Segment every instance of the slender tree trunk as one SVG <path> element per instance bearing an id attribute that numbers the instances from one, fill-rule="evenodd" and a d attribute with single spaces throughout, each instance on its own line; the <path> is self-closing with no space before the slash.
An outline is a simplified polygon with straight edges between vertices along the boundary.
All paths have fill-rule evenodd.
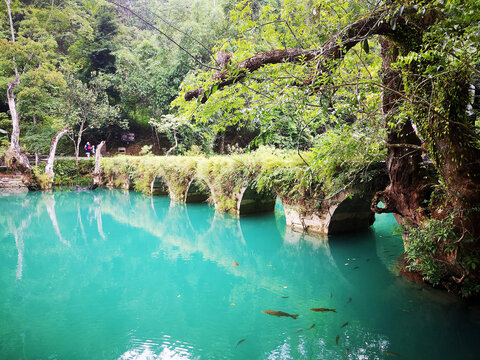
<path id="1" fill-rule="evenodd" d="M 22 169 L 30 169 L 31 167 L 27 157 L 22 153 L 19 142 L 20 133 L 19 120 L 19 116 L 16 107 L 14 93 L 15 87 L 19 85 L 20 81 L 19 73 L 16 64 L 16 60 L 14 56 L 13 60 L 15 73 L 15 78 L 11 82 L 7 84 L 7 99 L 12 120 L 12 129 L 10 150 L 16 162 L 16 166 Z M 9 18 L 12 42 L 15 43 L 15 35 L 10 5 L 10 0 L 5 0 L 6 5 Z"/>
<path id="2" fill-rule="evenodd" d="M 15 151 L 20 149 L 19 140 L 20 133 L 19 122 L 19 118 L 15 102 L 14 91 L 15 87 L 19 84 L 19 76 L 17 71 L 17 74 L 11 82 L 7 84 L 7 99 L 12 120 L 12 126 L 11 143 L 10 148 Z"/>
<path id="3" fill-rule="evenodd" d="M 20 146 L 19 139 L 20 135 L 19 118 L 16 107 L 14 95 L 14 91 L 15 87 L 19 84 L 19 79 L 18 74 L 13 81 L 7 84 L 7 99 L 12 120 L 12 130 L 11 139 L 10 150 L 17 163 L 16 166 L 22 169 L 30 169 L 31 167 L 28 159 L 22 152 Z"/>
<path id="4" fill-rule="evenodd" d="M 79 149 L 80 145 L 79 141 L 81 140 L 76 140 L 78 141 L 74 141 L 75 145 L 75 161 L 77 166 L 78 166 L 79 156 Z"/>
<path id="5" fill-rule="evenodd" d="M 178 140 L 176 135 L 176 131 L 174 131 L 174 135 L 175 145 L 169 149 L 165 155 L 166 156 L 167 156 L 174 150 L 178 147 Z"/>
<path id="6" fill-rule="evenodd" d="M 84 129 L 84 126 L 86 119 L 83 119 L 81 123 L 77 138 L 77 140 L 75 144 L 75 158 L 76 164 L 78 167 L 79 156 L 80 146 Z"/>
<path id="7" fill-rule="evenodd" d="M 60 139 L 67 133 L 68 129 L 68 127 L 64 128 L 58 132 L 56 134 L 53 138 L 51 144 L 49 155 L 45 169 L 45 173 L 48 177 L 50 181 L 50 186 L 48 187 L 51 187 L 54 177 L 54 173 L 53 169 L 55 158 L 55 156 L 57 145 Z"/>

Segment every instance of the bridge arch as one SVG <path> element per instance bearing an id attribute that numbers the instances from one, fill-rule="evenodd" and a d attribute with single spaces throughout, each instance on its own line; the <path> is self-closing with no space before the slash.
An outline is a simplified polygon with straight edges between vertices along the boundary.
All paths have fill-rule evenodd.
<path id="1" fill-rule="evenodd" d="M 287 226 L 313 233 L 329 235 L 364 230 L 368 229 L 373 223 L 375 219 L 374 213 L 370 209 L 372 194 L 358 192 L 354 189 L 350 189 L 342 191 L 332 198 L 322 202 L 314 208 L 305 208 L 304 206 L 297 204 L 284 203 L 285 214 Z"/>
<path id="2" fill-rule="evenodd" d="M 167 183 L 165 179 L 162 174 L 158 173 L 156 174 L 155 174 L 152 181 L 151 180 L 150 189 L 150 194 L 153 195 L 164 196 L 169 195 L 169 188 Z"/>
<path id="3" fill-rule="evenodd" d="M 238 195 L 237 200 L 237 211 L 238 215 L 245 215 L 257 213 L 273 212 L 275 209 L 275 205 L 277 196 L 275 193 L 265 192 L 259 192 L 255 186 L 251 183 L 246 186 L 242 187 Z"/>
<path id="4" fill-rule="evenodd" d="M 375 215 L 370 208 L 372 197 L 367 194 L 354 194 L 350 191 L 343 191 L 338 196 L 335 203 L 330 206 L 326 219 L 327 231 L 328 235 L 332 235 L 349 232 L 360 231 L 368 229 L 375 222 Z"/>
<path id="5" fill-rule="evenodd" d="M 208 184 L 203 180 L 195 176 L 190 182 L 187 189 L 185 196 L 185 203 L 200 203 L 205 202 L 212 197 L 212 193 Z"/>

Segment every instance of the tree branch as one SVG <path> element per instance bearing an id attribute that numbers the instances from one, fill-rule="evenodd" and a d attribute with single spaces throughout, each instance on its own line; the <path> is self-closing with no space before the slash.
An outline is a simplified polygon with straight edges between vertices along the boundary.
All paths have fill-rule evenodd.
<path id="1" fill-rule="evenodd" d="M 248 74 L 258 70 L 266 65 L 284 63 L 282 62 L 295 63 L 310 62 L 315 61 L 316 65 L 314 73 L 303 85 L 308 85 L 312 83 L 314 79 L 318 77 L 318 72 L 325 72 L 328 68 L 327 61 L 334 61 L 343 58 L 346 53 L 354 46 L 361 41 L 368 38 L 373 35 L 385 35 L 393 33 L 390 25 L 385 19 L 387 12 L 385 9 L 371 14 L 346 27 L 328 41 L 319 49 L 312 49 L 308 50 L 300 49 L 279 49 L 269 51 L 255 55 L 241 62 L 235 66 L 216 73 L 214 76 L 215 82 L 209 90 L 197 89 L 189 91 L 185 93 L 185 100 L 189 101 L 195 98 L 201 97 L 201 103 L 205 103 L 212 92 L 213 89 L 219 90 L 225 87 L 245 78 Z"/>

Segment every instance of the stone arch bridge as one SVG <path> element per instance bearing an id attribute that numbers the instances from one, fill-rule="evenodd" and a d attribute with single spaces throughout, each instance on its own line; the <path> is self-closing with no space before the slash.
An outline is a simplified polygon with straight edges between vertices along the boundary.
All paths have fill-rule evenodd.
<path id="1" fill-rule="evenodd" d="M 257 171 L 249 171 L 241 177 L 234 173 L 224 175 L 223 181 L 215 181 L 214 173 L 202 171 L 202 161 L 216 161 L 199 157 L 192 160 L 187 167 L 182 160 L 189 158 L 184 156 L 169 157 L 148 157 L 144 159 L 136 157 L 123 157 L 123 162 L 118 157 L 102 159 L 103 178 L 102 185 L 109 187 L 116 187 L 128 190 L 137 190 L 153 196 L 170 196 L 172 201 L 180 203 L 196 203 L 207 202 L 213 205 L 218 212 L 226 212 L 236 216 L 273 212 L 277 198 L 281 200 L 285 213 L 287 226 L 298 230 L 327 235 L 365 230 L 375 221 L 375 215 L 370 209 L 370 204 L 375 192 L 384 189 L 387 183 L 387 177 L 383 169 L 384 163 L 377 167 L 377 175 L 372 180 L 355 184 L 345 188 L 326 199 L 304 196 L 296 200 L 276 191 L 259 191 L 256 178 L 262 170 L 257 166 L 250 166 Z M 127 158 L 128 166 L 124 165 Z"/>

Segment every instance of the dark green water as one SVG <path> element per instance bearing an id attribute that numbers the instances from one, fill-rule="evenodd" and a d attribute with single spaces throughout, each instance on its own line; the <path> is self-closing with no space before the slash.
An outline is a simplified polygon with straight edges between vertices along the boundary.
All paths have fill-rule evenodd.
<path id="1" fill-rule="evenodd" d="M 378 216 L 373 229 L 366 233 L 330 238 L 328 242 L 287 230 L 280 206 L 275 214 L 237 219 L 216 214 L 208 205 L 171 206 L 168 197 L 149 198 L 136 193 L 101 190 L 94 192 L 68 192 L 38 193 L 0 198 L 0 359 L 380 359 L 479 359 L 480 314 L 447 295 L 411 283 L 393 274 L 391 270 L 396 258 L 404 251 L 401 239 L 391 234 L 395 224 L 392 216 Z M 300 315 L 297 319 L 269 316 L 261 310 L 277 310 Z M 312 312 L 309 308 L 334 308 L 337 312 Z"/>

